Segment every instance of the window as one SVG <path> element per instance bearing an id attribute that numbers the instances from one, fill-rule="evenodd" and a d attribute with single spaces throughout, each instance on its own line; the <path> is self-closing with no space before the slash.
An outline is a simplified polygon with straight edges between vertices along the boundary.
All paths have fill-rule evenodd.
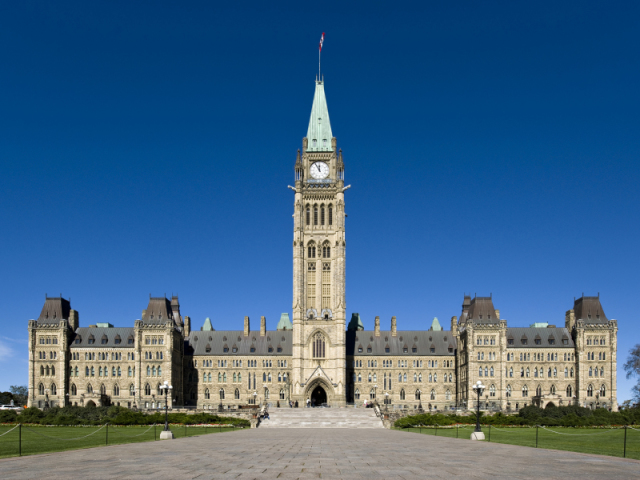
<path id="1" fill-rule="evenodd" d="M 151 388 L 149 384 L 146 384 L 145 387 L 145 395 L 149 396 L 150 394 L 151 396 Z"/>
<path id="2" fill-rule="evenodd" d="M 434 389 L 432 389 L 430 393 L 430 400 L 436 400 L 436 393 Z"/>
<path id="3" fill-rule="evenodd" d="M 317 226 L 318 224 L 318 206 L 316 205 L 314 205 L 314 222 L 314 226 Z"/>
<path id="4" fill-rule="evenodd" d="M 587 391 L 587 395 L 588 397 L 592 397 L 593 395 L 593 387 L 592 385 L 588 385 Z"/>
<path id="5" fill-rule="evenodd" d="M 331 203 L 328 207 L 328 225 L 331 226 L 332 226 L 333 215 L 333 211 Z"/>
<path id="6" fill-rule="evenodd" d="M 240 394 L 239 389 L 235 389 L 234 394 L 234 399 L 239 400 L 240 398 Z"/>
<path id="7" fill-rule="evenodd" d="M 40 395 L 44 395 L 45 393 L 45 389 L 43 384 L 41 382 L 38 387 L 38 391 Z"/>
<path id="8" fill-rule="evenodd" d="M 507 385 L 506 390 L 506 397 L 511 397 L 512 391 L 512 389 L 510 385 Z"/>
<path id="9" fill-rule="evenodd" d="M 354 394 L 354 398 L 357 400 L 361 399 L 360 398 L 360 393 L 359 389 L 356 389 Z"/>
<path id="10" fill-rule="evenodd" d="M 318 332 L 314 336 L 312 343 L 312 350 L 313 358 L 325 358 L 325 340 L 323 335 Z"/>
<path id="11" fill-rule="evenodd" d="M 489 389 L 489 396 L 494 397 L 496 396 L 496 390 L 495 385 L 492 384 Z"/>
<path id="12" fill-rule="evenodd" d="M 420 390 L 416 390 L 415 395 L 414 393 L 415 399 L 416 400 L 420 400 L 420 396 L 421 394 Z"/>
<path id="13" fill-rule="evenodd" d="M 220 400 L 224 400 L 225 398 L 225 394 L 224 389 L 220 389 L 219 394 Z"/>
<path id="14" fill-rule="evenodd" d="M 100 387 L 100 391 L 101 395 L 106 395 L 106 387 L 103 383 Z"/>
<path id="15" fill-rule="evenodd" d="M 129 388 L 129 394 L 130 396 L 134 396 L 135 394 L 135 388 L 133 384 L 131 384 Z"/>
<path id="16" fill-rule="evenodd" d="M 525 384 L 522 388 L 522 397 L 528 397 L 528 388 Z"/>
<path id="17" fill-rule="evenodd" d="M 205 399 L 210 399 L 210 393 L 209 389 L 205 389 L 204 396 Z"/>
<path id="18" fill-rule="evenodd" d="M 323 227 L 325 224 L 325 207 L 323 203 L 320 208 L 320 223 Z"/>
<path id="19" fill-rule="evenodd" d="M 307 205 L 306 210 L 306 225 L 309 226 L 310 224 L 310 209 L 309 205 Z"/>
<path id="20" fill-rule="evenodd" d="M 113 389 L 113 395 L 115 396 L 119 396 L 120 392 L 119 386 L 116 384 Z"/>

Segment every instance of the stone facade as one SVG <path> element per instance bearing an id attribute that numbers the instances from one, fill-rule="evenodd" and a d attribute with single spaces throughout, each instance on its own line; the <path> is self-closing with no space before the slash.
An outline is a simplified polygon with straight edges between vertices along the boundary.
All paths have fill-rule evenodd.
<path id="1" fill-rule="evenodd" d="M 353 314 L 347 327 L 346 290 L 345 186 L 343 157 L 332 134 L 323 82 L 317 81 L 308 132 L 296 157 L 293 226 L 293 286 L 292 323 L 284 313 L 276 330 L 266 330 L 266 319 L 262 316 L 259 330 L 251 330 L 249 317 L 245 317 L 243 330 L 215 330 L 208 318 L 200 330 L 191 330 L 191 318 L 181 316 L 178 298 L 152 298 L 132 328 L 100 324 L 80 327 L 79 315 L 65 298 L 46 298 L 40 317 L 29 321 L 29 406 L 110 404 L 153 409 L 165 405 L 158 387 L 165 381 L 173 386 L 171 406 L 210 410 L 269 402 L 316 402 L 340 406 L 353 402 L 375 401 L 403 407 L 444 410 L 474 407 L 473 385 L 480 379 L 487 387 L 481 400 L 484 407 L 513 411 L 529 404 L 581 405 L 616 409 L 616 364 L 617 322 L 606 318 L 598 297 L 580 297 L 566 314 L 563 328 L 543 322 L 526 328 L 509 328 L 489 297 L 464 297 L 460 318 L 454 316 L 446 332 L 435 319 L 430 330 L 400 331 L 393 316 L 389 330 L 381 330 L 379 317 L 375 317 L 373 330 L 365 330 L 358 314 Z"/>

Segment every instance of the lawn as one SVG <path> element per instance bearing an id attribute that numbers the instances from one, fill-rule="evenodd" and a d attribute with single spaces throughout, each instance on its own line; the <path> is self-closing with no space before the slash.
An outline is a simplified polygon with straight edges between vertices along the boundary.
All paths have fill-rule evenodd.
<path id="1" fill-rule="evenodd" d="M 160 434 L 164 427 L 164 424 L 155 426 L 92 426 L 88 427 L 66 426 L 24 426 L 14 429 L 15 425 L 0 425 L 0 458 L 22 455 L 27 455 L 119 444 L 145 442 L 159 440 Z M 237 430 L 239 428 L 220 426 L 196 426 L 172 425 L 171 429 L 175 437 L 180 438 Z"/>
<path id="2" fill-rule="evenodd" d="M 605 455 L 620 457 L 624 456 L 625 436 L 624 428 L 611 429 L 607 428 L 529 427 L 524 428 L 483 426 L 482 429 L 485 435 L 485 441 L 492 442 L 532 447 L 536 447 L 536 434 L 537 436 L 537 448 L 544 448 Z M 415 427 L 402 430 L 411 432 L 452 438 L 469 439 L 471 434 L 474 430 L 474 426 L 465 425 L 458 427 Z M 628 427 L 626 433 L 626 458 L 640 459 L 640 429 Z"/>

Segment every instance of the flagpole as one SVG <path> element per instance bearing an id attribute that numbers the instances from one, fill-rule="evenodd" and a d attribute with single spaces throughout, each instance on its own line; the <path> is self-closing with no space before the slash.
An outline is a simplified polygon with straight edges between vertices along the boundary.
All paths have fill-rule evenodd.
<path id="1" fill-rule="evenodd" d="M 321 72 L 320 65 L 321 51 L 321 47 L 319 50 L 319 70 L 318 81 L 322 80 L 321 79 L 320 72 Z"/>

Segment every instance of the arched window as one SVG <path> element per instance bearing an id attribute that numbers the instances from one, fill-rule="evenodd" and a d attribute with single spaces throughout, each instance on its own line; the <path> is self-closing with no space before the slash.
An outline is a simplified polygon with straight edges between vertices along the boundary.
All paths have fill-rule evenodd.
<path id="1" fill-rule="evenodd" d="M 606 386 L 603 384 L 600 388 L 600 397 L 605 397 L 606 395 Z"/>
<path id="2" fill-rule="evenodd" d="M 492 366 L 490 369 L 490 376 L 493 377 L 494 375 L 494 369 Z"/>
<path id="3" fill-rule="evenodd" d="M 479 367 L 479 376 L 482 377 L 483 375 L 483 368 L 481 367 Z"/>
<path id="4" fill-rule="evenodd" d="M 40 375 L 43 376 L 44 376 L 45 372 L 44 366 L 41 365 L 40 370 Z"/>
<path id="5" fill-rule="evenodd" d="M 51 375 L 50 374 L 50 367 L 48 366 L 46 366 L 45 371 L 47 376 Z"/>
<path id="6" fill-rule="evenodd" d="M 377 375 L 375 372 L 373 375 L 373 382 L 376 383 L 377 381 Z"/>
<path id="7" fill-rule="evenodd" d="M 509 372 L 509 377 L 511 377 L 512 379 L 513 375 L 513 367 L 510 367 Z"/>
<path id="8" fill-rule="evenodd" d="M 331 254 L 330 253 L 330 246 L 329 242 L 324 242 L 322 248 L 322 257 L 325 258 L 330 258 Z"/>
<path id="9" fill-rule="evenodd" d="M 93 388 L 91 384 L 88 384 L 86 388 L 86 392 L 89 394 L 92 394 L 93 392 Z"/>
<path id="10" fill-rule="evenodd" d="M 522 388 L 522 396 L 524 397 L 528 397 L 528 389 L 527 385 L 524 385 Z"/>
<path id="11" fill-rule="evenodd" d="M 234 371 L 233 376 L 233 383 L 236 383 L 237 381 L 237 375 Z"/>
<path id="12" fill-rule="evenodd" d="M 271 373 L 268 373 L 268 382 L 270 383 L 272 382 L 272 378 Z"/>
<path id="13" fill-rule="evenodd" d="M 238 383 L 241 383 L 242 379 L 241 381 L 241 373 L 238 373 Z"/>
<path id="14" fill-rule="evenodd" d="M 356 389 L 354 394 L 354 398 L 357 400 L 360 399 L 360 394 L 359 389 Z"/>
<path id="15" fill-rule="evenodd" d="M 116 384 L 113 389 L 113 395 L 115 396 L 119 396 L 120 392 L 119 386 Z"/>
<path id="16" fill-rule="evenodd" d="M 71 395 L 77 395 L 77 388 L 75 384 L 72 384 L 71 387 Z"/>
<path id="17" fill-rule="evenodd" d="M 150 394 L 151 396 L 151 388 L 149 384 L 147 383 L 145 386 L 145 395 L 149 396 Z"/>
<path id="18" fill-rule="evenodd" d="M 556 393 L 556 389 L 555 385 L 552 385 L 550 388 L 550 394 L 551 394 L 555 395 Z"/>
<path id="19" fill-rule="evenodd" d="M 129 388 L 129 392 L 130 396 L 134 396 L 135 394 L 135 387 L 132 383 Z"/>
<path id="20" fill-rule="evenodd" d="M 325 358 L 325 339 L 323 335 L 319 332 L 315 334 L 312 342 L 313 358 Z"/>
<path id="21" fill-rule="evenodd" d="M 587 390 L 587 396 L 589 397 L 593 396 L 593 387 L 592 385 L 588 385 Z"/>
<path id="22" fill-rule="evenodd" d="M 417 383 L 417 375 L 418 374 L 414 373 L 414 383 Z"/>
<path id="23" fill-rule="evenodd" d="M 415 399 L 416 400 L 420 400 L 421 393 L 420 390 L 416 390 L 415 395 L 414 393 Z"/>
<path id="24" fill-rule="evenodd" d="M 106 395 L 106 386 L 103 384 L 101 384 L 100 389 L 100 394 L 102 395 Z"/>
<path id="25" fill-rule="evenodd" d="M 308 244 L 308 258 L 315 258 L 316 256 L 316 249 L 315 244 L 313 241 Z"/>
<path id="26" fill-rule="evenodd" d="M 530 376 L 530 371 L 529 367 L 527 367 L 526 372 L 526 377 L 529 378 Z"/>
<path id="27" fill-rule="evenodd" d="M 537 378 L 538 376 L 538 370 L 536 367 L 534 370 L 534 378 Z"/>
<path id="28" fill-rule="evenodd" d="M 510 385 L 507 385 L 506 390 L 506 397 L 511 397 L 512 391 L 512 389 Z"/>
<path id="29" fill-rule="evenodd" d="M 240 394 L 239 389 L 235 389 L 234 394 L 234 398 L 237 400 L 241 399 L 240 398 Z"/>
<path id="30" fill-rule="evenodd" d="M 311 223 L 310 222 L 310 207 L 308 204 L 306 207 L 306 224 L 308 227 Z"/>
<path id="31" fill-rule="evenodd" d="M 538 396 L 538 397 L 542 395 L 542 390 L 540 385 L 539 384 L 536 388 L 536 396 Z"/>
<path id="32" fill-rule="evenodd" d="M 447 390 L 445 393 L 445 399 L 449 401 L 450 399 L 451 401 L 451 394 L 450 390 Z"/>
<path id="33" fill-rule="evenodd" d="M 265 400 L 269 399 L 270 397 L 270 392 L 268 388 L 265 388 Z"/>
<path id="34" fill-rule="evenodd" d="M 370 391 L 370 398 L 371 400 L 375 400 L 376 395 L 375 394 L 375 389 L 372 388 Z"/>
<path id="35" fill-rule="evenodd" d="M 44 395 L 45 393 L 45 389 L 43 383 L 39 384 L 38 389 L 39 395 Z"/>
<path id="36" fill-rule="evenodd" d="M 566 389 L 566 397 L 572 397 L 572 387 L 570 384 Z"/>
<path id="37" fill-rule="evenodd" d="M 430 400 L 435 400 L 436 398 L 436 393 L 434 389 L 432 389 L 430 393 Z"/>
<path id="38" fill-rule="evenodd" d="M 400 394 L 400 398 L 401 400 L 405 400 L 405 390 L 403 389 L 401 389 Z"/>
<path id="39" fill-rule="evenodd" d="M 421 372 L 418 376 L 418 382 L 421 383 L 422 381 L 422 376 Z"/>
<path id="40" fill-rule="evenodd" d="M 600 377 L 604 377 L 604 367 L 601 367 L 600 372 Z"/>
<path id="41" fill-rule="evenodd" d="M 263 383 L 266 383 L 267 379 L 266 374 L 266 372 L 263 372 Z"/>
<path id="42" fill-rule="evenodd" d="M 331 204 L 329 204 L 328 209 L 328 225 L 331 226 L 332 226 L 333 214 L 333 209 Z"/>
<path id="43" fill-rule="evenodd" d="M 222 375 L 220 371 L 218 374 L 218 383 L 221 383 L 222 381 Z"/>
<path id="44" fill-rule="evenodd" d="M 163 375 L 162 374 L 161 366 L 158 366 L 157 369 L 157 375 L 159 376 Z"/>
<path id="45" fill-rule="evenodd" d="M 223 374 L 223 383 L 226 383 L 227 381 L 227 376 L 225 371 Z"/>
<path id="46" fill-rule="evenodd" d="M 323 203 L 320 208 L 320 223 L 323 227 L 325 224 L 325 207 Z"/>
<path id="47" fill-rule="evenodd" d="M 489 396 L 494 397 L 496 396 L 496 389 L 495 385 L 492 384 L 489 389 Z"/>
<path id="48" fill-rule="evenodd" d="M 313 210 L 313 223 L 316 227 L 318 224 L 318 206 L 316 205 L 314 205 Z"/>
<path id="49" fill-rule="evenodd" d="M 219 394 L 220 400 L 224 400 L 225 398 L 225 394 L 224 389 L 220 389 Z"/>
<path id="50" fill-rule="evenodd" d="M 280 389 L 279 395 L 279 399 L 282 400 L 286 399 L 285 398 L 285 394 L 284 389 Z"/>
<path id="51" fill-rule="evenodd" d="M 205 388 L 204 397 L 206 399 L 210 399 L 210 392 L 208 388 L 206 390 Z"/>

